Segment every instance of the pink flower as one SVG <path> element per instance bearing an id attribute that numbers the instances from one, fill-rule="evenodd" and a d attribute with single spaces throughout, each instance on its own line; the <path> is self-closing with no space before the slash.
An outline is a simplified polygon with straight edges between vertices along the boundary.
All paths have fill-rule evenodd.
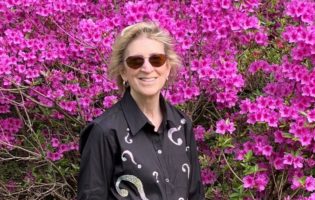
<path id="1" fill-rule="evenodd" d="M 256 177 L 255 180 L 255 184 L 258 191 L 264 191 L 269 181 L 269 179 L 267 175 L 263 173 L 259 173 Z"/>
<path id="2" fill-rule="evenodd" d="M 105 96 L 103 102 L 104 107 L 107 108 L 111 107 L 117 100 L 117 97 L 113 95 L 109 96 Z"/>
<path id="3" fill-rule="evenodd" d="M 299 176 L 294 176 L 292 180 L 291 190 L 292 189 L 296 189 L 301 187 L 302 185 L 301 184 L 301 180 L 300 182 L 301 177 Z"/>
<path id="4" fill-rule="evenodd" d="M 231 5 L 231 0 L 221 0 L 221 7 L 224 9 L 229 9 Z"/>
<path id="5" fill-rule="evenodd" d="M 59 153 L 61 154 L 70 150 L 70 146 L 66 144 L 61 144 L 58 150 Z"/>
<path id="6" fill-rule="evenodd" d="M 291 154 L 287 154 L 284 156 L 283 163 L 283 164 L 290 165 L 294 164 L 293 163 L 294 158 Z"/>
<path id="7" fill-rule="evenodd" d="M 274 116 L 268 116 L 266 120 L 265 120 L 268 124 L 270 127 L 275 127 L 275 129 L 278 125 L 278 119 Z"/>
<path id="8" fill-rule="evenodd" d="M 206 132 L 204 127 L 200 125 L 198 125 L 198 126 L 193 129 L 193 130 L 195 137 L 196 141 L 204 141 L 205 132 Z"/>
<path id="9" fill-rule="evenodd" d="M 306 23 L 310 23 L 309 24 L 313 23 L 315 16 L 314 18 L 314 14 L 310 13 L 305 13 L 301 16 L 301 20 Z"/>
<path id="10" fill-rule="evenodd" d="M 284 169 L 283 159 L 280 157 L 276 157 L 273 163 L 276 170 L 280 170 Z"/>
<path id="11" fill-rule="evenodd" d="M 60 159 L 64 156 L 58 152 L 55 153 L 48 151 L 46 157 L 47 158 L 53 161 L 61 160 Z"/>
<path id="12" fill-rule="evenodd" d="M 269 180 L 268 176 L 264 173 L 259 173 L 255 175 L 248 175 L 243 178 L 243 184 L 244 188 L 255 188 L 259 191 L 263 191 L 267 185 L 269 181 Z"/>
<path id="13" fill-rule="evenodd" d="M 262 154 L 268 157 L 271 156 L 271 155 L 273 151 L 272 150 L 272 146 L 268 145 L 265 145 L 264 147 L 263 145 Z"/>
<path id="14" fill-rule="evenodd" d="M 303 166 L 303 158 L 299 156 L 296 156 L 293 161 L 293 167 L 296 168 L 302 168 Z"/>
<path id="15" fill-rule="evenodd" d="M 244 21 L 242 25 L 244 30 L 252 28 L 259 28 L 259 21 L 256 17 L 252 16 L 254 17 L 249 17 Z"/>
<path id="16" fill-rule="evenodd" d="M 225 120 L 221 119 L 222 120 L 217 121 L 216 126 L 216 132 L 220 134 L 226 134 L 224 133 L 229 132 L 231 134 L 236 130 L 234 126 L 234 123 L 229 121 L 229 119 Z"/>
<path id="17" fill-rule="evenodd" d="M 315 160 L 314 160 L 310 158 L 311 159 L 305 159 L 306 164 L 310 167 L 313 168 L 315 168 Z"/>
<path id="18" fill-rule="evenodd" d="M 297 136 L 302 145 L 303 146 L 307 146 L 311 144 L 312 139 L 312 135 L 308 133 L 304 133 L 304 134 Z"/>
<path id="19" fill-rule="evenodd" d="M 79 145 L 78 144 L 74 142 L 70 142 L 69 145 L 70 150 L 79 150 Z"/>
<path id="20" fill-rule="evenodd" d="M 305 43 L 307 44 L 314 45 L 315 43 L 315 33 L 310 31 L 307 35 L 305 39 Z"/>
<path id="21" fill-rule="evenodd" d="M 305 187 L 307 191 L 314 191 L 315 189 L 315 178 L 312 177 L 312 176 L 308 176 L 310 177 L 307 177 L 305 183 Z"/>
<path id="22" fill-rule="evenodd" d="M 280 143 L 280 144 L 284 142 L 285 140 L 284 136 L 283 138 L 283 133 L 280 131 L 278 130 L 274 132 L 274 136 L 275 140 L 276 143 Z"/>
<path id="23" fill-rule="evenodd" d="M 254 149 L 254 143 L 248 141 L 244 143 L 243 146 L 243 147 L 246 152 L 250 151 Z"/>
<path id="24" fill-rule="evenodd" d="M 15 181 L 11 180 L 9 180 L 6 185 L 7 190 L 11 191 L 9 192 L 14 192 L 16 190 L 17 184 Z"/>
<path id="25" fill-rule="evenodd" d="M 310 111 L 309 111 L 307 115 L 307 119 L 309 123 L 315 122 L 315 109 L 314 109 Z"/>
<path id="26" fill-rule="evenodd" d="M 193 98 L 194 96 L 198 96 L 199 94 L 199 88 L 197 87 L 188 87 L 184 88 L 184 98 L 188 100 Z"/>
<path id="27" fill-rule="evenodd" d="M 268 42 L 268 37 L 266 33 L 257 32 L 255 36 L 255 40 L 257 44 L 259 44 L 263 46 L 267 46 Z"/>
<path id="28" fill-rule="evenodd" d="M 249 106 L 250 108 L 251 103 L 249 99 L 244 99 L 246 100 L 242 100 L 240 106 L 240 110 L 241 108 L 240 113 L 241 114 L 246 114 L 249 110 Z"/>
<path id="29" fill-rule="evenodd" d="M 83 97 L 79 99 L 79 103 L 82 108 L 88 108 L 92 101 L 90 97 Z"/>
<path id="30" fill-rule="evenodd" d="M 60 105 L 60 107 L 67 111 L 71 112 L 71 113 L 76 111 L 77 109 L 77 102 L 75 101 L 61 101 L 59 105 Z"/>
<path id="31" fill-rule="evenodd" d="M 208 169 L 202 169 L 201 172 L 202 183 L 205 185 L 209 184 L 213 184 L 216 181 L 217 177 L 217 176 L 212 170 Z"/>
<path id="32" fill-rule="evenodd" d="M 269 66 L 269 63 L 263 60 L 257 60 L 259 61 L 252 62 L 249 67 L 248 71 L 253 74 L 257 72 L 259 70 L 263 70 Z"/>
<path id="33" fill-rule="evenodd" d="M 313 193 L 305 200 L 315 200 L 315 193 Z"/>
<path id="34" fill-rule="evenodd" d="M 53 138 L 52 137 L 51 142 L 52 147 L 56 148 L 59 147 L 60 143 L 60 142 L 57 138 Z"/>
<path id="35" fill-rule="evenodd" d="M 253 188 L 255 184 L 255 181 L 253 176 L 252 175 L 248 175 L 244 177 L 243 180 L 243 184 L 244 188 Z"/>
<path id="36" fill-rule="evenodd" d="M 244 150 L 241 150 L 237 151 L 235 159 L 237 160 L 241 160 L 240 161 L 244 159 L 244 156 L 247 152 Z"/>

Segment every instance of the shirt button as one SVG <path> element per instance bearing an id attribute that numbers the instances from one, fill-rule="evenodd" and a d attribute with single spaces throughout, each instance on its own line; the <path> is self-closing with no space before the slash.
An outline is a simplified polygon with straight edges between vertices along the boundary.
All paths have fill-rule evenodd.
<path id="1" fill-rule="evenodd" d="M 169 180 L 167 177 L 165 180 L 168 184 Z"/>
<path id="2" fill-rule="evenodd" d="M 158 154 L 162 154 L 162 150 L 159 149 L 157 152 Z"/>

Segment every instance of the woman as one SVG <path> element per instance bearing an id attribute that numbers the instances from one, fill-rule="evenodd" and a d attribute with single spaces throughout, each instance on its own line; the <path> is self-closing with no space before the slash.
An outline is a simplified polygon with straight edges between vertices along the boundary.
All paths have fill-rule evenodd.
<path id="1" fill-rule="evenodd" d="M 102 115 L 91 122 L 81 133 L 80 147 L 81 159 L 78 190 L 78 199 L 109 200 L 125 199 L 138 200 L 199 200 L 204 199 L 202 184 L 200 178 L 200 170 L 191 121 L 187 116 L 165 101 L 160 92 L 165 84 L 173 78 L 180 63 L 178 57 L 174 51 L 171 38 L 167 32 L 153 23 L 143 22 L 125 28 L 117 39 L 113 47 L 112 58 L 109 67 L 109 75 L 115 78 L 120 89 L 124 94 L 122 99 Z"/>

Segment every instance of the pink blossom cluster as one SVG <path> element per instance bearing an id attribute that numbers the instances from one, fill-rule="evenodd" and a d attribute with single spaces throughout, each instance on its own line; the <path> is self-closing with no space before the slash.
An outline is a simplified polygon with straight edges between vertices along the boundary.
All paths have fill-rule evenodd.
<path id="1" fill-rule="evenodd" d="M 216 181 L 217 177 L 216 173 L 213 171 L 209 169 L 202 169 L 201 173 L 202 183 L 205 185 L 213 184 Z"/>
<path id="2" fill-rule="evenodd" d="M 54 150 L 52 151 L 48 150 L 47 153 L 46 157 L 52 161 L 57 161 L 63 158 L 64 154 L 64 153 L 75 150 L 78 151 L 79 149 L 79 148 L 78 144 L 73 142 L 67 143 L 61 143 L 61 141 L 57 138 L 53 137 L 50 144 L 51 146 Z"/>
<path id="3" fill-rule="evenodd" d="M 199 125 L 197 126 L 193 129 L 193 130 L 195 137 L 196 141 L 204 141 L 205 139 L 205 137 L 206 131 L 204 127 L 200 125 Z"/>
<path id="4" fill-rule="evenodd" d="M 288 1 L 286 8 L 285 13 L 296 20 L 301 21 L 308 24 L 313 24 L 315 19 L 315 5 L 314 1 L 306 0 L 307 1 L 293 0 L 289 2 Z"/>
<path id="5" fill-rule="evenodd" d="M 236 158 L 238 160 L 243 160 L 245 155 L 250 151 L 251 151 L 257 156 L 263 156 L 267 158 L 265 159 L 270 159 L 270 157 L 274 152 L 273 153 L 273 148 L 270 143 L 267 137 L 262 135 L 255 135 L 255 133 L 252 133 L 249 141 L 243 143 L 241 149 L 240 147 L 236 154 L 237 155 Z"/>
<path id="6" fill-rule="evenodd" d="M 269 97 L 261 97 L 263 96 L 256 98 L 255 102 L 252 102 L 248 99 L 243 100 L 241 104 L 240 105 L 241 108 L 240 113 L 243 114 L 247 114 L 247 123 L 250 124 L 254 124 L 257 122 L 262 123 L 266 123 L 271 127 L 277 127 L 278 125 L 279 114 L 275 111 L 280 107 L 277 106 L 281 105 L 281 99 L 277 99 Z"/>
<path id="7" fill-rule="evenodd" d="M 0 119 L 0 128 L 1 126 L 0 135 L 0 148 L 3 148 L 14 149 L 13 146 L 14 145 L 17 143 L 16 137 L 16 133 L 23 127 L 23 123 L 20 119 L 9 117 L 11 118 Z"/>
<path id="8" fill-rule="evenodd" d="M 303 175 L 303 172 L 299 171 L 295 171 L 292 178 L 291 179 L 292 183 L 291 188 L 296 189 L 300 188 L 304 188 L 306 191 L 313 192 L 315 191 L 315 178 L 312 176 L 307 176 Z"/>
<path id="9" fill-rule="evenodd" d="M 228 132 L 229 133 L 231 134 L 236 130 L 234 126 L 234 123 L 227 119 L 228 120 L 224 120 L 222 119 L 218 121 L 217 120 L 216 127 L 216 133 L 220 134 L 224 134 Z"/>
<path id="10" fill-rule="evenodd" d="M 264 173 L 258 173 L 254 175 L 248 175 L 243 178 L 244 188 L 255 188 L 259 191 L 261 191 L 265 190 L 266 186 L 269 181 L 269 180 L 268 176 Z"/>

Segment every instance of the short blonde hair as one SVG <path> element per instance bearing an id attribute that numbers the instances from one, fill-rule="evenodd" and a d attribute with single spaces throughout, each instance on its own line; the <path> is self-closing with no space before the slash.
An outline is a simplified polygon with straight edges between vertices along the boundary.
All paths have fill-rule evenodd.
<path id="1" fill-rule="evenodd" d="M 181 64 L 180 58 L 174 50 L 174 44 L 173 39 L 170 35 L 168 31 L 159 27 L 159 26 L 152 22 L 141 22 L 136 24 L 129 26 L 123 29 L 121 33 L 116 39 L 113 45 L 111 57 L 110 62 L 108 68 L 108 74 L 111 79 L 115 79 L 117 84 L 119 88 L 120 93 L 124 92 L 125 88 L 123 84 L 123 80 L 120 74 L 124 68 L 124 59 L 125 51 L 129 44 L 134 40 L 144 35 L 146 37 L 160 42 L 164 44 L 165 49 L 165 53 L 168 58 L 168 63 L 171 69 L 169 77 L 168 82 L 172 82 L 176 79 L 176 74 Z"/>

